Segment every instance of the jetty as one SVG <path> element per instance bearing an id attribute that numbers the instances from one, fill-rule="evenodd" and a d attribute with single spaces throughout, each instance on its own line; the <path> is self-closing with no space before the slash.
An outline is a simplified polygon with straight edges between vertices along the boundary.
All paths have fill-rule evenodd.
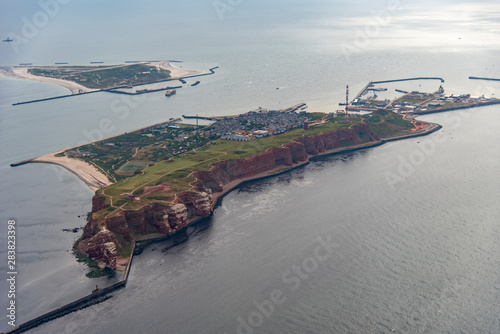
<path id="1" fill-rule="evenodd" d="M 413 77 L 415 78 L 398 79 L 379 81 L 373 81 L 372 84 L 390 83 L 393 82 L 411 81 L 418 80 L 441 80 L 439 81 L 444 82 L 446 81 L 442 78 L 438 77 Z"/>
<path id="2" fill-rule="evenodd" d="M 474 80 L 483 80 L 496 81 L 500 81 L 500 79 L 494 78 L 477 77 L 473 76 L 469 76 L 469 79 Z"/>
<path id="3" fill-rule="evenodd" d="M 76 94 L 70 94 L 52 97 L 40 99 L 33 100 L 15 103 L 12 104 L 12 106 L 22 105 L 25 104 L 29 104 L 39 102 L 47 101 L 65 98 L 69 97 L 78 96 L 95 93 L 103 91 L 104 90 L 95 90 L 97 91 L 84 92 Z"/>
<path id="4" fill-rule="evenodd" d="M 15 167 L 30 163 L 34 160 L 32 159 L 28 159 L 26 160 L 21 161 L 14 163 L 10 164 L 11 167 Z"/>

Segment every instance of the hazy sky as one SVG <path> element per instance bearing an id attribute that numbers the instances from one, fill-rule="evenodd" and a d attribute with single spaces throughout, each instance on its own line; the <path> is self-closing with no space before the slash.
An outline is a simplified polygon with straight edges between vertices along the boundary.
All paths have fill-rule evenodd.
<path id="1" fill-rule="evenodd" d="M 296 38 L 329 40 L 332 44 L 355 40 L 362 34 L 368 34 L 374 47 L 384 48 L 388 46 L 448 48 L 452 50 L 458 46 L 471 48 L 485 47 L 499 50 L 500 18 L 500 3 L 496 1 L 479 2 L 475 1 L 360 0 L 348 1 L 314 0 L 309 1 L 289 0 L 266 1 L 262 0 L 191 0 L 181 1 L 149 0 L 143 1 L 121 0 L 64 0 L 18 1 L 2 0 L 0 15 L 0 38 L 13 37 L 16 41 L 9 46 L 0 42 L 0 65 L 21 61 L 39 53 L 59 47 L 77 48 L 83 45 L 89 48 L 99 48 L 101 44 L 113 44 L 119 47 L 143 47 L 144 36 L 158 44 L 167 43 L 177 49 L 190 40 L 206 41 L 206 45 L 229 47 L 235 43 L 259 43 L 259 36 L 265 35 L 268 42 L 277 43 Z M 18 46 L 14 55 L 12 46 Z"/>

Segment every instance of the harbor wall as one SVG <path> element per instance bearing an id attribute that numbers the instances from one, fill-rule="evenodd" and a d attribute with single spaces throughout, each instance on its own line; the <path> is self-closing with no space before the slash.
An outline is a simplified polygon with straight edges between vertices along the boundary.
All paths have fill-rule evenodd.
<path id="1" fill-rule="evenodd" d="M 442 78 L 436 77 L 415 77 L 413 78 L 399 79 L 380 81 L 373 81 L 372 84 L 388 83 L 393 82 L 411 81 L 416 80 L 439 80 L 442 82 L 446 81 Z"/>

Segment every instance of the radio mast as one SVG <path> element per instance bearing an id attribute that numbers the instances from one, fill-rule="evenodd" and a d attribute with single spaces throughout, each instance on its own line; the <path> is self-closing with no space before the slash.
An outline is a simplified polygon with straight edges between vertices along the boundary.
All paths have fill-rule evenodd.
<path id="1" fill-rule="evenodd" d="M 349 98 L 349 87 L 347 84 L 346 89 L 346 96 L 345 113 L 345 120 L 348 121 L 349 119 L 348 114 Z"/>

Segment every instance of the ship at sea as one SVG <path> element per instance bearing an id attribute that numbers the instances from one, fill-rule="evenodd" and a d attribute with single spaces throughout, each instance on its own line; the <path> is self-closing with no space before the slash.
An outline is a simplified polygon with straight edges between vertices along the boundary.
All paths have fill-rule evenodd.
<path id="1" fill-rule="evenodd" d="M 168 90 L 165 92 L 165 96 L 171 96 L 176 94 L 176 90 L 175 89 L 173 90 Z"/>
<path id="2" fill-rule="evenodd" d="M 1 41 L 3 42 L 12 42 L 13 40 L 14 39 L 8 37 L 4 40 Z"/>

